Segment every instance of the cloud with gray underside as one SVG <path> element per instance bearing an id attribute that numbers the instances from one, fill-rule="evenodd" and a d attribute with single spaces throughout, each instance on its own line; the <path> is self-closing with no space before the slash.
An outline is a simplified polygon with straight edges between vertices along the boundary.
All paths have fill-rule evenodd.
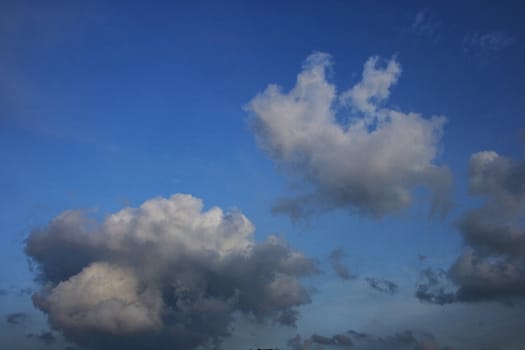
<path id="1" fill-rule="evenodd" d="M 458 227 L 466 246 L 465 250 L 446 273 L 446 279 L 456 287 L 455 291 L 436 286 L 443 285 L 443 274 L 427 274 L 427 281 L 418 287 L 423 300 L 444 304 L 454 302 L 500 301 L 507 303 L 515 299 L 523 299 L 525 295 L 525 161 L 516 162 L 493 151 L 485 151 L 472 154 L 469 164 L 469 193 L 473 196 L 481 198 L 483 202 L 480 206 L 464 213 L 459 220 Z"/>
<path id="2" fill-rule="evenodd" d="M 204 211 L 202 201 L 190 195 L 176 194 L 168 198 L 152 198 L 137 208 L 125 208 L 108 216 L 100 223 L 81 211 L 67 211 L 54 218 L 47 226 L 33 230 L 26 242 L 26 254 L 34 261 L 42 289 L 33 295 L 34 305 L 47 314 L 51 328 L 62 332 L 67 340 L 87 348 L 112 349 L 116 347 L 130 349 L 194 349 L 200 346 L 215 348 L 226 337 L 230 335 L 235 314 L 246 314 L 256 322 L 272 322 L 293 327 L 298 316 L 297 307 L 310 302 L 309 290 L 301 284 L 301 278 L 318 273 L 316 262 L 291 248 L 283 241 L 272 235 L 262 242 L 254 242 L 254 225 L 239 211 L 225 212 L 216 206 Z"/>
<path id="3" fill-rule="evenodd" d="M 276 163 L 280 171 L 287 175 L 294 192 L 288 197 L 278 199 L 272 211 L 289 215 L 294 219 L 303 219 L 314 213 L 341 208 L 374 217 L 380 217 L 409 206 L 412 201 L 412 189 L 421 186 L 430 189 L 434 196 L 433 210 L 444 214 L 448 206 L 448 195 L 452 177 L 448 168 L 436 164 L 445 117 L 441 116 L 424 117 L 418 113 L 406 113 L 384 106 L 393 86 L 397 83 L 401 73 L 401 66 L 395 58 L 386 61 L 372 56 L 365 62 L 361 80 L 350 89 L 338 93 L 335 86 L 327 79 L 327 72 L 333 67 L 329 54 L 317 52 L 310 55 L 306 60 L 294 86 L 289 92 L 276 85 L 270 85 L 262 92 L 256 95 L 244 108 L 250 113 L 252 129 L 259 147 Z"/>

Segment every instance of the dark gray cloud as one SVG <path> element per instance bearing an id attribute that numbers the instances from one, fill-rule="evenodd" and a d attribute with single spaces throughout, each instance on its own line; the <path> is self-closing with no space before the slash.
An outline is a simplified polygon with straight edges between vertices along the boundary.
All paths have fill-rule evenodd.
<path id="1" fill-rule="evenodd" d="M 344 280 L 350 280 L 355 278 L 355 276 L 350 273 L 348 269 L 342 262 L 343 256 L 344 258 L 344 253 L 342 249 L 336 249 L 331 252 L 329 258 L 331 266 L 336 273 L 338 277 L 339 277 Z"/>
<path id="2" fill-rule="evenodd" d="M 298 315 L 296 307 L 310 302 L 310 294 L 298 279 L 318 272 L 315 262 L 290 247 L 272 235 L 265 241 L 256 244 L 253 238 L 254 227 L 246 217 L 238 212 L 225 213 L 217 207 L 204 211 L 200 200 L 189 195 L 176 194 L 167 199 L 155 198 L 144 203 L 138 208 L 126 208 L 109 216 L 101 223 L 88 219 L 84 213 L 76 211 L 62 213 L 51 221 L 48 226 L 34 230 L 26 241 L 26 252 L 34 261 L 38 278 L 43 288 L 32 296 L 34 304 L 48 315 L 50 326 L 61 331 L 67 339 L 79 345 L 100 349 L 122 348 L 131 349 L 170 349 L 178 347 L 188 349 L 204 346 L 215 347 L 231 333 L 234 314 L 238 312 L 251 316 L 257 323 L 269 321 L 284 325 L 294 325 Z"/>
<path id="3" fill-rule="evenodd" d="M 427 39 L 430 39 L 436 42 L 440 39 L 439 31 L 441 26 L 441 22 L 436 17 L 429 9 L 425 9 L 416 13 L 413 19 L 411 26 L 411 32 Z"/>
<path id="4" fill-rule="evenodd" d="M 11 313 L 6 316 L 6 322 L 12 324 L 20 324 L 26 321 L 26 320 L 28 316 L 25 312 L 18 312 L 14 313 Z"/>
<path id="5" fill-rule="evenodd" d="M 370 287 L 378 291 L 383 293 L 387 293 L 391 295 L 395 294 L 398 290 L 398 285 L 395 283 L 391 281 L 387 280 L 383 280 L 370 277 L 366 277 L 366 281 Z"/>
<path id="6" fill-rule="evenodd" d="M 453 302 L 501 301 L 507 303 L 513 299 L 525 297 L 525 229 L 524 225 L 525 213 L 525 162 L 515 162 L 492 151 L 473 154 L 469 163 L 469 191 L 471 195 L 482 198 L 484 202 L 480 207 L 467 211 L 459 220 L 458 227 L 466 246 L 465 251 L 450 268 L 447 274 L 448 279 L 455 285 L 456 291 L 450 292 L 438 287 L 437 276 L 428 274 L 427 283 L 420 285 L 416 293 L 421 299 L 442 304 Z M 438 279 L 443 280 L 442 273 Z"/>
<path id="7" fill-rule="evenodd" d="M 412 199 L 411 192 L 414 187 L 423 186 L 428 188 L 434 193 L 434 209 L 443 212 L 447 210 L 451 176 L 449 170 L 433 163 L 438 151 L 445 117 L 437 116 L 427 119 L 416 113 L 403 113 L 397 110 L 384 108 L 382 104 L 390 95 L 390 88 L 397 82 L 402 68 L 394 58 L 383 63 L 378 57 L 370 57 L 364 65 L 361 81 L 348 90 L 337 95 L 335 86 L 326 79 L 326 70 L 331 67 L 330 55 L 322 53 L 314 53 L 308 57 L 294 87 L 288 92 L 283 92 L 277 85 L 270 85 L 247 104 L 246 110 L 251 113 L 252 128 L 258 144 L 289 178 L 297 193 L 287 198 L 280 199 L 272 210 L 276 212 L 289 214 L 293 219 L 301 219 L 315 213 L 341 208 L 377 217 L 400 210 L 410 205 Z M 339 113 L 346 113 L 346 123 L 340 123 L 335 116 Z"/>
<path id="8" fill-rule="evenodd" d="M 4 288 L 0 289 L 0 296 L 5 296 L 9 294 L 9 291 L 6 289 L 2 289 Z"/>

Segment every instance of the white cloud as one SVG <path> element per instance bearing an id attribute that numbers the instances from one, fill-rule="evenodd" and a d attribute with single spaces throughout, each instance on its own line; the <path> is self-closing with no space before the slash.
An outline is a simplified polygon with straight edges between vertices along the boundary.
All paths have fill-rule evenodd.
<path id="1" fill-rule="evenodd" d="M 457 302 L 502 301 L 506 302 L 525 298 L 525 230 L 523 222 L 525 215 L 525 162 L 516 162 L 493 151 L 484 151 L 472 154 L 469 164 L 469 191 L 471 195 L 483 198 L 482 206 L 469 210 L 462 215 L 458 223 L 458 227 L 467 248 L 464 252 L 449 269 L 448 277 L 458 289 L 452 293 L 439 288 L 441 276 L 427 274 L 427 283 L 420 287 L 422 298 L 441 304 Z"/>
<path id="2" fill-rule="evenodd" d="M 269 85 L 266 90 L 254 97 L 245 108 L 252 114 L 253 129 L 259 145 L 289 176 L 291 180 L 303 190 L 294 197 L 281 200 L 274 210 L 286 212 L 297 218 L 315 211 L 342 207 L 378 216 L 401 209 L 411 204 L 411 189 L 417 186 L 425 186 L 433 190 L 438 204 L 444 207 L 451 178 L 448 169 L 434 164 L 445 119 L 441 116 L 434 116 L 427 120 L 417 113 L 404 113 L 396 110 L 380 107 L 379 103 L 389 97 L 391 86 L 397 82 L 401 69 L 397 61 L 393 59 L 387 62 L 385 67 L 378 67 L 379 59 L 373 56 L 365 64 L 362 80 L 347 91 L 337 94 L 335 86 L 326 79 L 326 70 L 331 64 L 328 54 L 316 53 L 309 56 L 293 88 L 288 92 L 284 92 L 276 85 Z M 344 124 L 337 121 L 338 113 L 346 115 L 348 122 Z"/>

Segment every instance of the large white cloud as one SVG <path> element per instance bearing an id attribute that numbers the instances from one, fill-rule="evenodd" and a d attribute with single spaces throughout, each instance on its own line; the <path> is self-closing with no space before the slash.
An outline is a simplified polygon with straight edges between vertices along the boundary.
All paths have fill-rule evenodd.
<path id="1" fill-rule="evenodd" d="M 378 216 L 407 207 L 411 201 L 411 190 L 417 186 L 425 186 L 433 190 L 436 197 L 436 204 L 446 208 L 446 197 L 451 180 L 448 169 L 434 164 L 445 119 L 441 116 L 434 116 L 428 119 L 417 113 L 406 113 L 382 107 L 381 103 L 389 96 L 391 86 L 397 82 L 401 69 L 396 60 L 392 59 L 383 68 L 379 64 L 379 58 L 371 57 L 365 64 L 362 80 L 349 90 L 338 94 L 334 85 L 327 80 L 326 71 L 331 65 L 329 54 L 315 53 L 308 57 L 294 87 L 286 93 L 277 85 L 270 85 L 247 104 L 246 109 L 252 114 L 253 130 L 259 145 L 289 176 L 296 187 L 301 189 L 297 195 L 279 201 L 274 209 L 299 217 L 315 211 L 342 207 Z"/>
<path id="2" fill-rule="evenodd" d="M 109 216 L 100 224 L 78 211 L 68 211 L 54 218 L 47 227 L 34 230 L 27 240 L 26 251 L 38 267 L 42 290 L 33 296 L 34 304 L 48 314 L 52 327 L 61 330 L 67 338 L 79 344 L 100 349 L 111 348 L 117 344 L 132 349 L 180 347 L 190 349 L 203 345 L 215 345 L 230 334 L 234 313 L 239 312 L 251 316 L 258 321 L 272 320 L 285 325 L 293 325 L 298 315 L 296 307 L 310 302 L 310 295 L 300 282 L 300 278 L 317 272 L 316 264 L 272 235 L 265 241 L 258 243 L 253 240 L 254 225 L 239 211 L 225 213 L 217 207 L 204 211 L 202 201 L 189 195 L 176 194 L 169 198 L 155 198 L 147 201 L 138 208 L 126 208 Z"/>

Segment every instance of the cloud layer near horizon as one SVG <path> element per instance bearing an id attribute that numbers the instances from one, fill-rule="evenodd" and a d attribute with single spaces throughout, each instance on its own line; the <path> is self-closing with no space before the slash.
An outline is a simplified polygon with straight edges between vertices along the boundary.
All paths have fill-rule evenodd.
<path id="1" fill-rule="evenodd" d="M 67 211 L 54 218 L 47 227 L 34 230 L 27 240 L 26 252 L 38 266 L 42 290 L 33 295 L 34 304 L 47 314 L 51 327 L 62 331 L 67 339 L 76 343 L 99 349 L 108 349 L 118 344 L 130 349 L 151 348 L 166 349 L 176 347 L 191 349 L 201 345 L 214 346 L 230 334 L 234 314 L 238 312 L 251 316 L 257 321 L 269 320 L 284 325 L 293 325 L 298 315 L 295 308 L 310 301 L 310 294 L 300 283 L 299 278 L 318 272 L 315 263 L 273 236 L 260 243 L 253 241 L 254 225 L 240 212 L 225 213 L 217 206 L 204 212 L 202 201 L 189 195 L 177 194 L 167 198 L 155 198 L 147 201 L 138 208 L 127 208 L 108 216 L 101 224 L 88 218 L 81 211 Z"/>
<path id="2" fill-rule="evenodd" d="M 288 174 L 298 193 L 292 197 L 280 199 L 273 211 L 286 213 L 297 220 L 314 212 L 340 208 L 345 208 L 373 216 L 381 216 L 408 206 L 412 202 L 411 190 L 417 186 L 424 186 L 433 190 L 435 209 L 446 210 L 451 176 L 449 170 L 434 164 L 445 119 L 440 115 L 427 119 L 416 113 L 406 113 L 382 107 L 382 103 L 389 97 L 391 88 L 397 81 L 401 73 L 401 67 L 395 59 L 390 59 L 383 68 L 378 57 L 372 57 L 365 63 L 361 81 L 347 91 L 338 94 L 334 85 L 327 80 L 326 73 L 331 66 L 330 56 L 323 53 L 314 53 L 308 57 L 294 87 L 286 93 L 277 85 L 269 85 L 266 90 L 253 98 L 245 108 L 252 114 L 253 131 L 259 145 L 282 170 Z"/>
<path id="3" fill-rule="evenodd" d="M 377 350 L 435 350 L 439 349 L 446 350 L 455 350 L 448 346 L 440 347 L 432 334 L 428 333 L 415 332 L 408 330 L 391 335 L 383 337 L 365 333 L 357 332 L 353 330 L 329 336 L 323 336 L 318 334 L 314 334 L 304 339 L 299 334 L 288 340 L 288 347 L 292 350 L 312 350 L 335 349 Z"/>

